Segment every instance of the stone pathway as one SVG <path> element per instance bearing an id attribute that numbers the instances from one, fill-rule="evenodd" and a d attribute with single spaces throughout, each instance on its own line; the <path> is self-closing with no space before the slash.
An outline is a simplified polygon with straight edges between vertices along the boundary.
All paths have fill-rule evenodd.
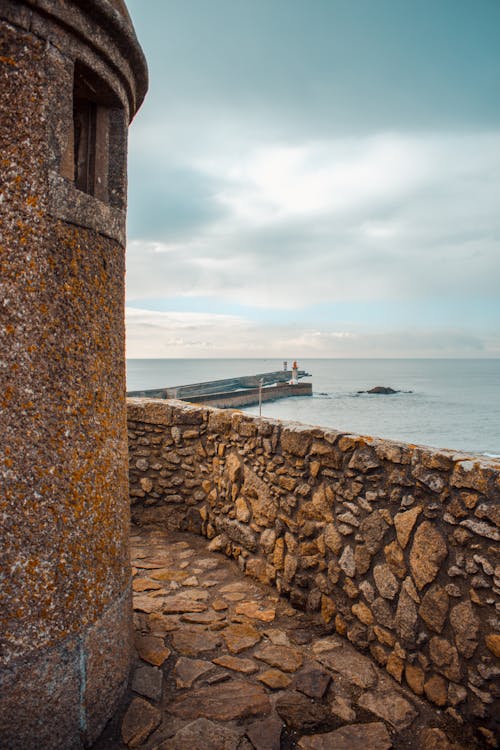
<path id="1" fill-rule="evenodd" d="M 286 599 L 279 597 L 275 590 L 243 575 L 235 562 L 210 551 L 208 542 L 202 538 L 152 527 L 132 530 L 134 617 L 137 657 L 126 699 L 93 750 L 274 750 L 298 748 L 302 750 L 381 750 L 411 748 L 418 750 L 470 750 L 477 747 L 468 727 L 457 728 L 450 717 L 435 710 L 399 685 L 395 680 L 312 616 L 294 609 Z"/>

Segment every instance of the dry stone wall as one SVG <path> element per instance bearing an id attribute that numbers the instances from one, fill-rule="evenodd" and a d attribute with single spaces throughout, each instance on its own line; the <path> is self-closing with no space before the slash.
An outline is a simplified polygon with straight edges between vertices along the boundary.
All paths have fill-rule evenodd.
<path id="1" fill-rule="evenodd" d="M 487 737 L 497 710 L 500 645 L 499 622 L 500 567 L 498 563 L 500 462 L 474 456 L 254 417 L 243 413 L 191 405 L 178 401 L 128 399 L 130 483 L 133 520 L 140 524 L 155 522 L 200 533 L 212 539 L 211 548 L 234 557 L 247 574 L 273 584 L 297 606 L 320 612 L 325 622 L 362 650 L 368 651 L 396 680 L 456 717 L 478 722 Z"/>

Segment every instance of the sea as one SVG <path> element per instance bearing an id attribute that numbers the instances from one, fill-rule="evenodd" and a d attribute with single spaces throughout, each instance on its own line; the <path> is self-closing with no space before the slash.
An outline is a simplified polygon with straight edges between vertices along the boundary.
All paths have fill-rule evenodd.
<path id="1" fill-rule="evenodd" d="M 262 404 L 262 416 L 295 421 L 359 434 L 377 436 L 412 443 L 500 457 L 500 359 L 305 359 L 298 362 L 299 368 L 311 374 L 313 397 L 295 397 Z M 269 359 L 129 359 L 127 363 L 127 390 L 151 389 L 261 373 L 283 369 L 283 360 Z M 362 393 L 376 386 L 388 386 L 400 392 L 393 395 L 378 395 Z M 253 414 L 258 414 L 258 406 L 242 409 Z"/>

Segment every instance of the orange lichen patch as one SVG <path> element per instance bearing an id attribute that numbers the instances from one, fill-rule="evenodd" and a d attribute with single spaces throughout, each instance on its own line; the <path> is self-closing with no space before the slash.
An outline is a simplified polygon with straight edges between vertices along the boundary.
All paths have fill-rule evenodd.
<path id="1" fill-rule="evenodd" d="M 12 386 L 11 385 L 7 385 L 3 392 L 2 405 L 6 408 L 11 400 L 14 394 L 14 390 Z"/>
<path id="2" fill-rule="evenodd" d="M 37 196 L 29 196 L 26 201 L 26 203 L 30 206 L 34 206 L 38 205 L 39 200 Z"/>
<path id="3" fill-rule="evenodd" d="M 18 63 L 11 57 L 4 56 L 0 56 L 0 63 L 2 63 L 8 65 L 12 67 L 18 67 Z"/>

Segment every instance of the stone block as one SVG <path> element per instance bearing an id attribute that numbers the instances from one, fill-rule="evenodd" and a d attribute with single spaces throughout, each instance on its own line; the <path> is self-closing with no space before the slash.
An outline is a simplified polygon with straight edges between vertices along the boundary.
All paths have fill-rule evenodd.
<path id="1" fill-rule="evenodd" d="M 382 546 L 384 536 L 389 527 L 386 521 L 380 511 L 376 510 L 364 519 L 360 526 L 359 532 L 364 541 L 367 548 L 371 554 L 375 554 Z"/>
<path id="2" fill-rule="evenodd" d="M 122 723 L 122 738 L 130 750 L 134 750 L 143 744 L 160 723 L 161 719 L 161 712 L 155 708 L 147 701 L 142 698 L 134 698 L 126 713 Z"/>
<path id="3" fill-rule="evenodd" d="M 202 717 L 222 721 L 229 721 L 233 719 L 242 719 L 257 715 L 268 715 L 272 709 L 264 687 L 240 680 L 231 680 L 224 683 L 198 689 L 176 699 L 170 707 L 173 714 L 182 718 L 190 719 Z"/>
<path id="4" fill-rule="evenodd" d="M 461 675 L 457 649 L 446 639 L 435 636 L 431 639 L 429 651 L 431 660 L 436 670 L 453 682 L 459 682 Z"/>
<path id="5" fill-rule="evenodd" d="M 312 440 L 309 429 L 300 427 L 294 428 L 287 426 L 282 428 L 280 441 L 282 449 L 290 454 L 302 457 L 306 456 Z"/>
<path id="6" fill-rule="evenodd" d="M 484 494 L 488 494 L 489 485 L 489 481 L 493 473 L 485 468 L 481 467 L 477 461 L 469 459 L 457 462 L 450 480 L 450 484 L 455 487 L 473 489 Z"/>
<path id="7" fill-rule="evenodd" d="M 442 632 L 448 611 L 449 598 L 446 590 L 437 584 L 433 584 L 426 592 L 419 608 L 419 615 L 432 630 L 438 633 Z"/>
<path id="8" fill-rule="evenodd" d="M 348 464 L 348 468 L 357 470 L 365 473 L 380 466 L 380 463 L 374 450 L 370 446 L 365 446 L 356 449 L 353 453 Z"/>
<path id="9" fill-rule="evenodd" d="M 58 647 L 47 652 L 32 652 L 29 658 L 2 670 L 0 674 L 0 735 L 2 747 L 12 750 L 38 750 L 42 747 L 54 750 L 81 750 L 83 740 L 80 730 L 80 689 L 82 654 L 76 639 L 69 639 Z"/>
<path id="10" fill-rule="evenodd" d="M 451 609 L 450 620 L 455 636 L 455 641 L 458 651 L 466 658 L 470 658 L 474 653 L 478 644 L 477 637 L 480 623 L 476 614 L 470 601 L 461 602 Z"/>
<path id="11" fill-rule="evenodd" d="M 86 667 L 84 699 L 83 705 L 86 717 L 86 737 L 90 743 L 95 741 L 118 704 L 125 690 L 129 674 L 132 644 L 132 605 L 130 589 L 128 588 L 117 602 L 107 609 L 101 619 L 87 631 L 84 641 Z"/>
<path id="12" fill-rule="evenodd" d="M 417 712 L 413 706 L 401 694 L 394 691 L 392 692 L 382 693 L 375 691 L 371 691 L 363 694 L 358 701 L 359 706 L 369 711 L 390 724 L 397 731 L 401 731 L 411 725 L 417 716 Z"/>
<path id="13" fill-rule="evenodd" d="M 396 578 L 387 564 L 381 564 L 375 566 L 373 570 L 373 574 L 376 586 L 381 596 L 391 600 L 395 597 L 399 590 L 399 584 Z"/>
<path id="14" fill-rule="evenodd" d="M 405 549 L 408 543 L 412 531 L 418 517 L 422 510 L 420 506 L 416 507 L 404 512 L 396 514 L 394 521 L 398 541 L 402 549 Z"/>
<path id="15" fill-rule="evenodd" d="M 235 750 L 239 746 L 240 732 L 236 730 L 208 720 L 204 718 L 200 718 L 187 724 L 182 728 L 177 731 L 174 737 L 161 744 L 160 750 L 209 750 Z"/>
<path id="16" fill-rule="evenodd" d="M 410 564 L 414 581 L 418 589 L 423 588 L 426 584 L 432 582 L 436 577 L 442 562 L 448 554 L 448 550 L 443 536 L 430 521 L 424 521 L 419 526 L 415 534 L 414 540 L 410 554 Z"/>

